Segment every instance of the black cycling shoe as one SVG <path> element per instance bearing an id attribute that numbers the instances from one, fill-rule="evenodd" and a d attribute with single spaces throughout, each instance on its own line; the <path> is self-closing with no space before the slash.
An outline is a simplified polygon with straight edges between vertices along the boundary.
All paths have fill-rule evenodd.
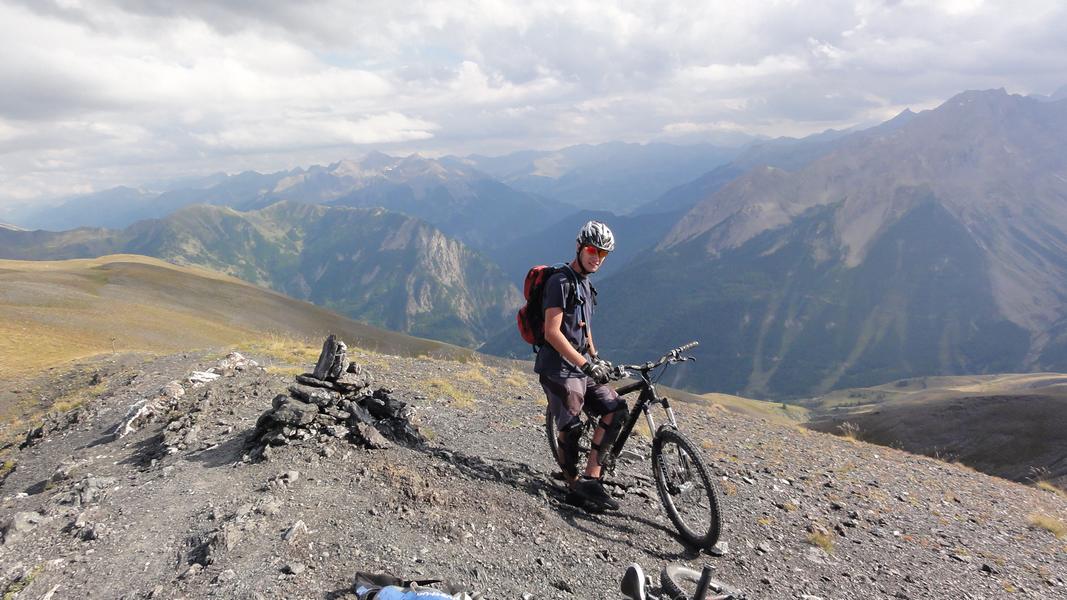
<path id="1" fill-rule="evenodd" d="M 619 510 L 620 504 L 609 495 L 600 480 L 583 476 L 573 484 L 572 491 L 588 503 L 604 510 Z"/>

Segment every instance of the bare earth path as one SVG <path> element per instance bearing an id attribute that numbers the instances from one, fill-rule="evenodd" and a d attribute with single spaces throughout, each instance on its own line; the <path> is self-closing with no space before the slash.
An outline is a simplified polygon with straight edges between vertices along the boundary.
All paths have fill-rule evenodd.
<path id="1" fill-rule="evenodd" d="M 291 376 L 257 370 L 238 372 L 196 389 L 186 384 L 188 413 L 170 417 L 196 429 L 183 450 L 162 453 L 163 419 L 119 441 L 107 435 L 137 399 L 155 396 L 164 384 L 212 366 L 217 356 L 179 355 L 154 358 L 136 366 L 98 364 L 102 391 L 68 423 L 12 456 L 17 465 L 0 486 L 0 521 L 9 525 L 0 552 L 0 590 L 19 591 L 17 598 L 330 598 L 348 595 L 356 570 L 389 572 L 406 577 L 442 577 L 494 598 L 619 598 L 618 581 L 628 563 L 639 562 L 654 578 L 666 561 L 715 565 L 719 577 L 744 589 L 750 598 L 1067 598 L 1067 541 L 1051 531 L 1067 522 L 1067 498 L 925 458 L 768 422 L 702 405 L 675 405 L 684 430 L 703 450 L 723 489 L 726 556 L 699 555 L 679 544 L 654 495 L 648 461 L 622 467 L 614 478 L 626 489 L 618 514 L 591 515 L 562 503 L 542 432 L 543 399 L 534 379 L 528 373 L 469 363 L 391 357 L 354 351 L 351 356 L 374 374 L 374 387 L 384 386 L 417 409 L 417 422 L 429 441 L 426 447 L 366 450 L 334 437 L 277 448 L 267 462 L 245 462 L 245 440 L 275 394 L 284 393 Z M 647 454 L 647 440 L 634 446 Z"/>

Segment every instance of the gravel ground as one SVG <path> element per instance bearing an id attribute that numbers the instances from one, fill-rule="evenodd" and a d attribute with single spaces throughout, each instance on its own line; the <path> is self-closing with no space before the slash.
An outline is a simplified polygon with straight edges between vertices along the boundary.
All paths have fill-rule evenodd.
<path id="1" fill-rule="evenodd" d="M 100 395 L 71 413 L 52 419 L 32 445 L 11 454 L 17 464 L 0 485 L 0 519 L 5 531 L 0 553 L 0 588 L 23 598 L 339 598 L 349 596 L 355 571 L 387 572 L 407 578 L 441 577 L 493 598 L 620 598 L 618 583 L 628 563 L 639 562 L 655 581 L 666 562 L 714 566 L 718 577 L 744 590 L 749 598 L 1067 598 L 1067 542 L 1048 529 L 1067 522 L 1067 498 L 995 478 L 955 465 L 730 413 L 713 406 L 675 403 L 682 429 L 703 450 L 723 492 L 725 556 L 710 556 L 682 546 L 658 504 L 647 460 L 621 466 L 613 478 L 628 489 L 618 513 L 590 514 L 565 504 L 543 436 L 544 399 L 530 373 L 470 363 L 392 357 L 350 350 L 350 357 L 371 371 L 375 383 L 416 408 L 416 423 L 429 441 L 425 447 L 366 450 L 335 437 L 279 447 L 263 462 L 248 462 L 246 443 L 259 416 L 292 381 L 292 376 L 255 369 L 231 373 L 198 389 L 186 384 L 182 408 L 117 441 L 109 435 L 136 401 L 157 396 L 163 385 L 214 365 L 219 356 L 189 354 L 152 358 L 138 364 L 96 364 Z M 168 455 L 163 435 L 168 426 L 183 428 L 181 448 Z M 648 456 L 648 440 L 639 437 L 633 446 Z"/>

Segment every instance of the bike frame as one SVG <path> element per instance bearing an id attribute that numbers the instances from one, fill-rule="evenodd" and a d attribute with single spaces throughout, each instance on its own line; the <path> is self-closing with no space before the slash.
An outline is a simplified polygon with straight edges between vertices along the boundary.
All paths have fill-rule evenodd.
<path id="1" fill-rule="evenodd" d="M 640 394 L 634 408 L 630 411 L 627 420 L 610 450 L 608 460 L 603 462 L 602 466 L 610 472 L 614 470 L 616 460 L 621 453 L 641 414 L 645 416 L 651 435 L 655 436 L 657 431 L 656 423 L 651 413 L 651 407 L 657 403 L 663 407 L 671 427 L 677 428 L 675 416 L 667 397 L 656 397 L 655 387 L 650 378 L 649 374 L 652 369 L 635 368 L 639 377 L 638 381 L 620 387 L 615 390 L 620 397 L 640 390 Z"/>

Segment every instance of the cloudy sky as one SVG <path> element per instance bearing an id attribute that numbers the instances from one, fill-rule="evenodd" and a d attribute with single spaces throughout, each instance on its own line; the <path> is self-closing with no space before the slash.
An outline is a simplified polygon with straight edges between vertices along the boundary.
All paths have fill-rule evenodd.
<path id="1" fill-rule="evenodd" d="M 124 0 L 0 0 L 0 206 L 191 174 L 252 169 L 263 171 L 325 163 L 379 149 L 392 153 L 495 153 L 608 141 L 716 141 L 730 134 L 795 135 L 885 120 L 906 107 L 926 109 L 963 90 L 1002 87 L 1013 93 L 1050 94 L 1067 82 L 1067 3 L 1060 0 L 832 0 L 619 2 L 454 0 L 434 1 Z"/>

